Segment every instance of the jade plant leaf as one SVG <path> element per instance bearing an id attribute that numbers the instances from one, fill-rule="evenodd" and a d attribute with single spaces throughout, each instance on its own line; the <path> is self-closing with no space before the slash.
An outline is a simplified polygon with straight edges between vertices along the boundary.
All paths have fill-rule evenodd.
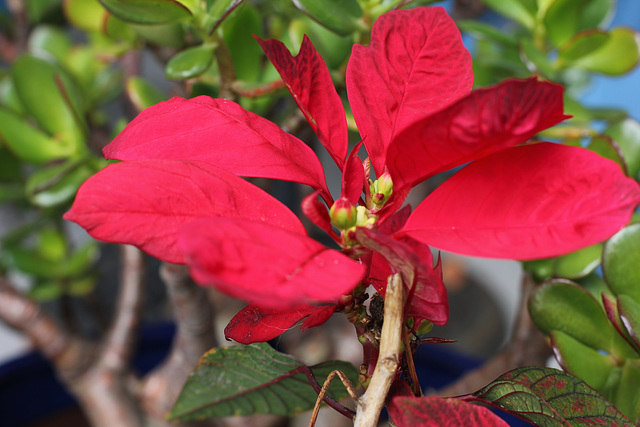
<path id="1" fill-rule="evenodd" d="M 584 69 L 588 71 L 610 75 L 621 75 L 631 70 L 638 62 L 640 58 L 640 42 L 636 32 L 628 28 L 615 28 L 609 32 L 610 37 L 606 44 L 603 45 L 592 53 L 572 62 L 572 66 Z"/>
<path id="2" fill-rule="evenodd" d="M 611 351 L 613 331 L 599 303 L 590 293 L 573 283 L 563 280 L 554 280 L 537 288 L 529 299 L 529 310 L 532 318 L 538 327 L 546 336 L 555 330 L 560 330 L 572 336 L 590 347 Z"/>
<path id="3" fill-rule="evenodd" d="M 310 383 L 307 375 L 314 375 L 320 385 L 333 370 L 342 370 L 356 384 L 358 374 L 355 368 L 347 362 L 331 361 L 312 367 L 307 367 L 290 356 L 276 351 L 267 344 L 261 343 L 248 346 L 238 346 L 213 349 L 204 355 L 187 381 L 173 408 L 168 415 L 168 420 L 183 421 L 213 417 L 247 415 L 263 413 L 286 415 L 296 414 L 313 408 L 319 392 Z M 339 399 L 347 396 L 345 388 L 338 382 L 332 382 L 328 393 L 334 398 Z"/>
<path id="4" fill-rule="evenodd" d="M 616 407 L 629 418 L 637 423 L 640 417 L 640 389 L 637 384 L 640 384 L 640 360 L 636 359 L 629 359 L 624 362 L 618 387 L 616 391 Z"/>
<path id="5" fill-rule="evenodd" d="M 78 28 L 85 31 L 102 32 L 104 28 L 104 25 L 108 18 L 109 12 L 102 6 L 98 0 L 65 0 L 63 5 L 65 16 L 69 22 Z"/>
<path id="6" fill-rule="evenodd" d="M 558 59 L 560 63 L 569 63 L 588 55 L 595 51 L 607 43 L 610 38 L 609 34 L 600 30 L 589 30 L 577 34 L 560 48 L 558 52 Z"/>
<path id="7" fill-rule="evenodd" d="M 191 16 L 192 12 L 186 4 L 192 1 L 187 2 L 178 0 L 99 0 L 105 8 L 119 18 L 127 22 L 150 25 L 172 23 Z"/>
<path id="8" fill-rule="evenodd" d="M 535 26 L 536 5 L 535 1 L 521 0 L 483 0 L 487 5 L 499 13 L 518 22 L 526 28 L 531 29 Z"/>
<path id="9" fill-rule="evenodd" d="M 603 132 L 615 141 L 622 151 L 629 177 L 637 178 L 640 171 L 640 123 L 631 118 L 628 118 L 614 123 Z"/>
<path id="10" fill-rule="evenodd" d="M 624 173 L 628 175 L 627 167 L 622 150 L 614 140 L 608 136 L 604 135 L 597 135 L 590 140 L 586 148 L 599 154 L 604 157 L 614 161 L 620 165 Z"/>
<path id="11" fill-rule="evenodd" d="M 640 224 L 633 224 L 616 233 L 605 245 L 603 253 L 603 271 L 605 279 L 611 289 L 616 295 L 625 294 L 633 298 L 636 302 L 640 302 L 640 271 L 637 267 L 640 262 Z"/>
<path id="12" fill-rule="evenodd" d="M 600 265 L 603 244 L 596 244 L 561 257 L 555 258 L 554 267 L 554 275 L 557 277 L 561 277 L 571 279 L 576 279 L 581 278 L 587 275 Z"/>
<path id="13" fill-rule="evenodd" d="M 213 48 L 210 46 L 203 45 L 186 49 L 182 51 L 170 59 L 165 68 L 165 74 L 168 79 L 178 80 L 187 79 L 199 76 L 208 69 L 213 59 Z"/>
<path id="14" fill-rule="evenodd" d="M 513 370 L 499 377 L 490 384 L 467 398 L 467 400 L 476 400 L 484 402 L 522 418 L 535 425 L 544 426 L 573 426 L 596 425 L 615 427 L 630 427 L 634 425 L 608 401 L 579 378 L 555 369 L 540 367 L 526 367 Z"/>
<path id="15" fill-rule="evenodd" d="M 636 345 L 640 347 L 640 303 L 628 296 L 623 294 L 618 296 L 617 303 L 620 319 L 625 328 Z"/>
<path id="16" fill-rule="evenodd" d="M 165 95 L 158 89 L 146 80 L 138 76 L 133 76 L 127 80 L 126 91 L 128 97 L 139 112 L 166 99 Z"/>
<path id="17" fill-rule="evenodd" d="M 356 0 L 294 0 L 293 3 L 303 12 L 322 25 L 340 35 L 346 36 L 357 30 L 361 25 L 359 21 L 362 16 L 362 10 Z"/>
<path id="18" fill-rule="evenodd" d="M 481 426 L 486 427 L 508 427 L 507 423 L 485 407 L 471 404 L 459 399 L 451 398 L 398 396 L 393 399 L 388 409 L 394 424 L 400 427 L 410 427 L 414 426 L 431 427 Z"/>

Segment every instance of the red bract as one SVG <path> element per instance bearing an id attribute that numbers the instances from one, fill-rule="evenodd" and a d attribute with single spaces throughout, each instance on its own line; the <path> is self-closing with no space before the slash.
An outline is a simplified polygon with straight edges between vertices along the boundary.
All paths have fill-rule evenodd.
<path id="1" fill-rule="evenodd" d="M 67 218 L 79 223 L 99 239 L 136 245 L 166 261 L 189 263 L 194 279 L 252 303 L 229 324 L 226 335 L 244 343 L 270 339 L 307 316 L 306 327 L 322 323 L 349 298 L 344 299 L 359 283 L 374 284 L 384 293 L 385 276 L 399 270 L 407 290 L 406 315 L 440 324 L 447 322 L 448 307 L 439 264 L 434 266 L 427 244 L 473 255 L 528 259 L 558 255 L 607 238 L 627 222 L 640 199 L 639 186 L 611 162 L 580 148 L 544 143 L 516 148 L 540 131 L 564 120 L 561 86 L 535 79 L 515 80 L 472 92 L 471 58 L 463 46 L 457 28 L 441 7 L 391 11 L 374 23 L 369 47 L 355 45 L 346 76 L 348 99 L 370 160 L 363 162 L 357 157 L 358 145 L 348 154 L 347 123 L 326 65 L 306 37 L 294 58 L 279 40 L 258 40 L 325 148 L 343 173 L 341 198 L 335 206 L 326 184 L 321 163 L 309 147 L 272 123 L 229 101 L 200 97 L 189 100 L 174 98 L 143 111 L 104 151 L 107 157 L 125 161 L 107 168 L 84 184 Z M 302 202 L 303 212 L 342 247 L 344 254 L 310 240 L 293 214 L 275 200 L 233 175 L 281 179 L 307 184 L 316 190 Z M 410 213 L 410 207 L 398 211 L 410 189 L 423 179 L 470 162 Z M 330 305 L 312 306 L 308 302 L 326 302 Z M 377 180 L 369 180 L 372 164 Z"/>

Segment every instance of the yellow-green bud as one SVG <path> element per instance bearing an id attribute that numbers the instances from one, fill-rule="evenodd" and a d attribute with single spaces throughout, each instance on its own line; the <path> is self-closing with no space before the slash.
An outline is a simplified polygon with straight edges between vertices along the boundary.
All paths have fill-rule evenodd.
<path id="1" fill-rule="evenodd" d="M 346 198 L 339 198 L 332 206 L 329 212 L 332 225 L 341 230 L 345 230 L 355 225 L 357 221 L 356 207 Z"/>
<path id="2" fill-rule="evenodd" d="M 377 186 L 377 193 L 383 194 L 386 202 L 391 196 L 393 192 L 393 182 L 389 173 L 385 171 L 376 182 Z"/>

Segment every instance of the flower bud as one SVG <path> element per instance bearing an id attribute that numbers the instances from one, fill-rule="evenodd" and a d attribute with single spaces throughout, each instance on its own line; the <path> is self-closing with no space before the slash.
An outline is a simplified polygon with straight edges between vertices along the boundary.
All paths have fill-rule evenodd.
<path id="1" fill-rule="evenodd" d="M 343 197 L 337 200 L 331 207 L 329 212 L 332 225 L 341 230 L 345 230 L 355 225 L 357 217 L 356 208 L 349 200 Z"/>
<path id="2" fill-rule="evenodd" d="M 393 182 L 389 173 L 385 171 L 380 177 L 377 181 L 377 192 L 383 194 L 385 198 L 385 202 L 390 198 L 393 192 Z"/>

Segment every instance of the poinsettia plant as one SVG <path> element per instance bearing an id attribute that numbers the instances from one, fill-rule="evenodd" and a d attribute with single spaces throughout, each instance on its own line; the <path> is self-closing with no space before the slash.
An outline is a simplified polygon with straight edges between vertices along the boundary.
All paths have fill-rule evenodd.
<path id="1" fill-rule="evenodd" d="M 490 413 L 464 400 L 498 401 L 486 391 L 461 400 L 423 398 L 411 361 L 423 331 L 448 321 L 448 306 L 439 257 L 434 266 L 432 248 L 479 256 L 527 260 L 562 255 L 609 238 L 627 224 L 640 200 L 640 187 L 613 162 L 580 147 L 530 140 L 534 135 L 564 120 L 562 86 L 535 78 L 509 80 L 474 92 L 471 58 L 461 41 L 459 30 L 441 7 L 389 11 L 374 22 L 369 45 L 355 45 L 346 70 L 346 91 L 361 141 L 349 148 L 348 129 L 343 103 L 323 60 L 307 37 L 294 57 L 281 41 L 257 39 L 320 141 L 342 173 L 340 196 L 331 195 L 320 160 L 307 144 L 266 119 L 229 100 L 201 96 L 192 99 L 174 98 L 145 109 L 104 150 L 105 158 L 117 160 L 83 183 L 66 218 L 81 225 L 97 240 L 134 245 L 167 263 L 188 265 L 194 281 L 250 303 L 232 319 L 225 331 L 227 337 L 245 345 L 271 340 L 303 319 L 302 330 L 320 325 L 337 312 L 348 316 L 363 346 L 363 362 L 357 379 L 364 390 L 355 413 L 321 394 L 321 398 L 360 425 L 374 425 L 386 401 L 396 425 L 445 425 L 434 415 L 444 411 L 466 425 L 504 425 Z M 331 248 L 309 237 L 300 219 L 286 205 L 241 177 L 256 177 L 298 182 L 314 189 L 302 202 L 302 212 L 336 242 Z M 404 202 L 413 187 L 438 173 L 462 167 L 413 209 Z M 171 415 L 182 420 L 202 416 L 188 398 L 179 400 Z M 537 373 L 523 372 L 503 379 L 513 385 L 528 387 Z M 253 344 L 242 355 L 273 357 L 267 347 Z M 294 363 L 291 375 L 305 375 L 314 387 L 314 370 Z M 227 360 L 237 358 L 214 350 L 203 358 Z M 568 384 L 547 371 L 543 373 L 561 389 Z M 229 366 L 232 381 L 240 382 L 241 372 Z M 382 296 L 385 300 L 382 313 L 371 308 Z M 613 409 L 606 416 L 625 419 Z M 366 292 L 370 285 L 376 294 L 370 298 Z M 545 399 L 532 391 L 527 397 Z"/>

